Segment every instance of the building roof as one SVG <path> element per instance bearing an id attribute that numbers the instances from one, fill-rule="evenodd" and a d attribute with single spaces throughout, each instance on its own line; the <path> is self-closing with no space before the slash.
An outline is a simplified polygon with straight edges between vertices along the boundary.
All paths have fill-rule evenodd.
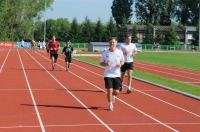
<path id="1" fill-rule="evenodd" d="M 188 31 L 191 31 L 196 32 L 197 31 L 197 27 L 193 26 L 177 26 L 176 28 L 176 32 L 177 31 L 181 32 L 179 31 L 186 31 L 184 30 Z M 134 26 L 136 29 L 137 30 L 146 30 L 147 26 L 145 25 L 128 25 L 127 27 L 130 31 Z M 170 26 L 154 26 L 155 30 L 166 31 L 168 31 Z"/>

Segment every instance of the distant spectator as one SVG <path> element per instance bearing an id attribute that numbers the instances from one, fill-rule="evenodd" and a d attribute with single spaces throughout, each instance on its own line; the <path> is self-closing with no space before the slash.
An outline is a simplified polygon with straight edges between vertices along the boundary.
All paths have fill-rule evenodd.
<path id="1" fill-rule="evenodd" d="M 22 38 L 20 47 L 24 47 L 24 40 Z"/>
<path id="2" fill-rule="evenodd" d="M 33 51 L 36 45 L 36 43 L 34 39 L 32 39 L 31 42 L 31 48 Z"/>
<path id="3" fill-rule="evenodd" d="M 160 49 L 160 45 L 159 42 L 155 42 L 157 43 L 154 43 L 154 48 L 155 50 L 159 50 Z"/>
<path id="4" fill-rule="evenodd" d="M 43 50 L 46 49 L 46 42 L 44 40 L 42 43 L 42 48 Z"/>

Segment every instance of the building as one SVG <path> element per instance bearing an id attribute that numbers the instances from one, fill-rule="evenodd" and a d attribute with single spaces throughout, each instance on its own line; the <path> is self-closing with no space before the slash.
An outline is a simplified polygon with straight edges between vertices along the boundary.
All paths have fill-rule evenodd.
<path id="1" fill-rule="evenodd" d="M 194 35 L 197 31 L 197 28 L 194 26 L 178 26 L 177 25 L 176 30 L 180 44 L 191 44 L 194 39 Z M 144 40 L 147 28 L 147 26 L 145 25 L 128 25 L 128 30 L 130 31 L 134 28 L 135 28 L 137 37 L 140 43 L 141 42 Z M 155 39 L 155 36 L 157 32 L 165 34 L 168 32 L 170 27 L 168 26 L 152 26 L 152 34 Z"/>

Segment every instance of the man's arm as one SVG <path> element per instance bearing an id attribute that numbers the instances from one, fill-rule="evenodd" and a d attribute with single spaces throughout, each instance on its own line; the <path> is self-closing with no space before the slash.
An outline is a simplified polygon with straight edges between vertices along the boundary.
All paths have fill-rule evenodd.
<path id="1" fill-rule="evenodd" d="M 65 46 L 62 51 L 62 54 L 65 52 L 66 48 Z"/>

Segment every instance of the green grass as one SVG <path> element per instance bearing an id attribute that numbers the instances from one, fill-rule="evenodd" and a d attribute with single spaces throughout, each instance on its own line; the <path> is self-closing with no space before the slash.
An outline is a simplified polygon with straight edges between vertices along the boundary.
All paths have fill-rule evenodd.
<path id="1" fill-rule="evenodd" d="M 136 60 L 140 61 L 144 61 L 147 62 L 161 65 L 165 65 L 175 67 L 187 69 L 195 71 L 200 71 L 200 53 L 184 53 L 166 52 L 139 52 L 136 56 Z M 101 52 L 95 52 L 81 51 L 77 53 L 80 54 L 101 54 Z"/>
<path id="2" fill-rule="evenodd" d="M 135 70 L 135 72 L 134 73 L 135 77 L 150 81 L 151 82 L 172 88 L 173 89 L 187 93 L 200 97 L 200 87 L 198 86 L 196 86 L 189 84 L 184 83 L 174 80 L 162 77 L 160 77 L 160 76 L 145 72 L 140 72 L 142 71 Z"/>
<path id="3" fill-rule="evenodd" d="M 164 52 L 141 52 L 136 55 L 136 60 L 141 61 L 149 62 L 151 63 L 164 65 L 176 67 L 183 68 L 196 71 L 200 71 L 200 53 L 184 53 Z"/>
<path id="4" fill-rule="evenodd" d="M 157 75 L 152 74 L 147 72 L 144 72 L 137 70 L 134 71 L 134 76 L 138 78 L 152 82 L 158 84 L 172 88 L 172 89 L 187 93 L 200 97 L 200 88 L 199 86 L 195 86 L 190 84 L 183 83 L 178 81 L 167 78 L 161 77 Z M 80 60 L 81 61 L 89 63 L 95 65 L 100 66 L 98 60 L 89 59 L 89 58 L 76 57 L 76 59 Z"/>
<path id="5" fill-rule="evenodd" d="M 87 58 L 85 57 L 80 57 L 76 56 L 75 58 L 79 60 L 80 61 L 86 62 L 91 64 L 100 66 L 99 63 L 100 63 L 99 60 Z"/>

